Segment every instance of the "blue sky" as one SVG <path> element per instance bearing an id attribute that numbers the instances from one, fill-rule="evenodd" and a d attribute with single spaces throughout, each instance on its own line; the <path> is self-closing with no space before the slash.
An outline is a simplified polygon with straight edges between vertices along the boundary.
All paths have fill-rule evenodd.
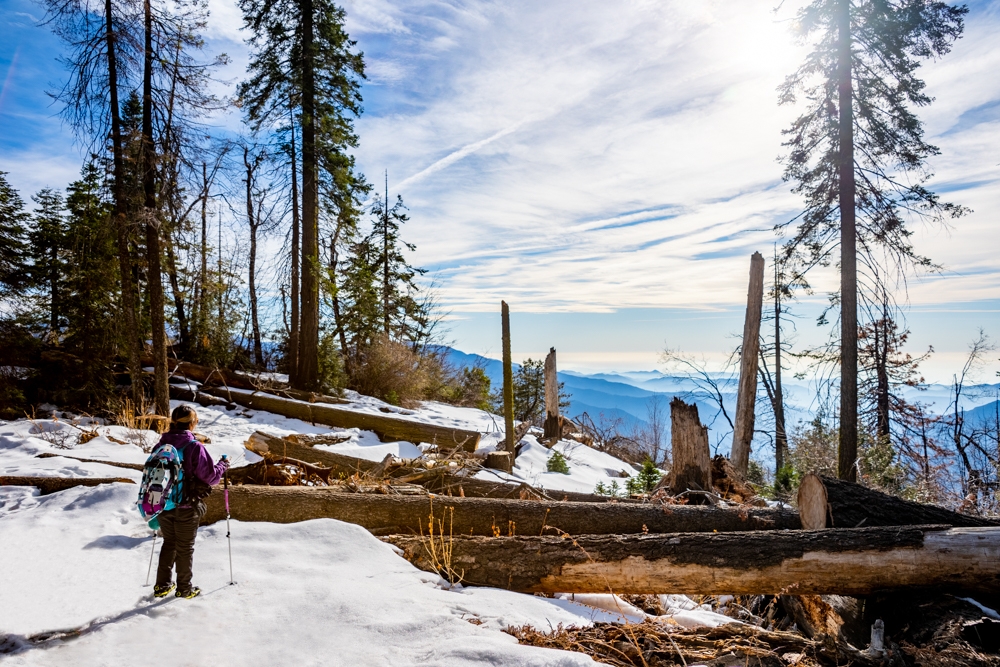
<path id="1" fill-rule="evenodd" d="M 797 2 L 761 1 L 540 2 L 347 1 L 348 31 L 366 54 L 365 113 L 359 121 L 358 166 L 374 181 L 388 169 L 390 191 L 402 193 L 412 216 L 405 235 L 418 246 L 414 262 L 431 270 L 455 345 L 469 352 L 499 354 L 499 301 L 506 298 L 514 313 L 514 358 L 542 354 L 550 345 L 559 348 L 561 365 L 582 370 L 653 368 L 665 345 L 719 361 L 731 349 L 742 324 L 749 256 L 756 249 L 771 257 L 774 223 L 796 215 L 800 202 L 780 179 L 781 132 L 796 110 L 777 107 L 775 88 L 803 56 L 789 25 Z M 948 228 L 917 227 L 914 245 L 947 268 L 941 275 L 912 277 L 909 284 L 914 352 L 933 344 L 936 353 L 926 368 L 929 379 L 948 380 L 980 326 L 1000 337 L 1000 260 L 997 256 L 1000 167 L 1000 2 L 973 2 L 963 38 L 949 56 L 922 69 L 935 103 L 921 112 L 929 139 L 943 150 L 932 162 L 934 188 L 975 211 Z M 26 0 L 0 2 L 0 167 L 24 193 L 69 182 L 78 171 L 82 154 L 43 93 L 63 80 L 57 40 L 36 24 L 42 10 Z M 220 77 L 220 94 L 242 75 L 246 57 L 235 0 L 211 0 L 212 19 L 206 35 L 210 52 L 228 52 L 233 62 Z M 832 270 L 815 278 L 819 294 L 797 305 L 800 342 L 815 342 L 825 335 L 811 323 L 838 278 Z M 237 118 L 231 114 L 212 119 L 221 128 L 236 128 Z M 996 362 L 982 372 L 984 379 L 1000 367 Z"/>

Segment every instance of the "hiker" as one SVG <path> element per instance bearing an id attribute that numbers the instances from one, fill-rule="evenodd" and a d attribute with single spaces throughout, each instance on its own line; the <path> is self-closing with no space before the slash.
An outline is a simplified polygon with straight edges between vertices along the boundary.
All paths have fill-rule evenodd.
<path id="1" fill-rule="evenodd" d="M 172 569 L 176 563 L 177 579 L 175 596 L 188 599 L 196 597 L 201 589 L 192 586 L 192 571 L 195 540 L 198 526 L 207 509 L 202 499 L 211 493 L 211 487 L 219 482 L 229 467 L 229 461 L 225 458 L 214 464 L 204 445 L 196 439 L 192 433 L 198 422 L 197 412 L 189 405 L 180 405 L 172 411 L 169 430 L 162 435 L 158 445 L 170 444 L 182 453 L 182 499 L 177 507 L 159 513 L 157 517 L 163 538 L 163 544 L 160 552 L 154 596 L 159 598 L 167 596 L 176 587 L 172 581 Z"/>

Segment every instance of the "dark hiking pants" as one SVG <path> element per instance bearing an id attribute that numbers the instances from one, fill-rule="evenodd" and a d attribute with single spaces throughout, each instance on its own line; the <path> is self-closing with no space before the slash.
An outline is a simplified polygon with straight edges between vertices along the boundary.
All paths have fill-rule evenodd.
<path id="1" fill-rule="evenodd" d="M 172 579 L 172 570 L 175 564 L 177 573 L 177 590 L 183 592 L 190 590 L 192 585 L 193 554 L 198 525 L 204 513 L 202 502 L 191 508 L 178 508 L 160 513 L 158 517 L 161 532 L 163 536 L 163 543 L 159 558 L 156 582 L 157 587 L 169 584 Z"/>

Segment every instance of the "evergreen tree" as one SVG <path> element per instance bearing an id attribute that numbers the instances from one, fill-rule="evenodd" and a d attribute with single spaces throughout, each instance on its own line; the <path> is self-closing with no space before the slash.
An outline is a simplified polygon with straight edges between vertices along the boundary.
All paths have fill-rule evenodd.
<path id="1" fill-rule="evenodd" d="M 60 292 L 68 267 L 66 248 L 68 242 L 67 225 L 64 215 L 65 207 L 62 194 L 50 188 L 45 188 L 33 197 L 37 207 L 32 217 L 32 227 L 28 234 L 32 264 L 31 271 L 32 285 L 40 294 L 46 316 L 48 329 L 51 342 L 59 344 L 59 332 L 64 322 L 64 300 Z"/>
<path id="2" fill-rule="evenodd" d="M 0 172 L 0 287 L 17 288 L 22 285 L 26 277 L 26 260 L 25 227 L 28 217 L 24 209 L 24 203 L 17 191 L 10 185 L 6 178 L 6 172 Z"/>
<path id="3" fill-rule="evenodd" d="M 114 364 L 123 332 L 119 323 L 118 294 L 116 286 L 120 284 L 116 254 L 116 232 L 112 220 L 113 206 L 104 187 L 100 170 L 94 163 L 88 163 L 82 170 L 81 178 L 69 186 L 66 202 L 69 214 L 67 221 L 67 269 L 64 290 L 66 297 L 63 311 L 66 319 L 64 347 L 82 360 L 79 376 L 72 378 L 74 402 L 86 406 L 102 406 L 114 388 Z"/>
<path id="4" fill-rule="evenodd" d="M 814 47 L 803 65 L 787 78 L 781 90 L 781 103 L 792 103 L 801 95 L 809 107 L 786 131 L 785 179 L 795 183 L 794 192 L 804 195 L 806 206 L 789 241 L 784 245 L 784 262 L 793 269 L 793 282 L 805 286 L 808 269 L 829 263 L 839 245 L 841 283 L 838 298 L 841 312 L 839 476 L 855 479 L 858 437 L 857 406 L 858 392 L 858 297 L 876 297 L 888 274 L 913 266 L 932 267 L 932 261 L 917 254 L 911 245 L 909 223 L 920 217 L 936 220 L 961 215 L 966 209 L 942 201 L 924 185 L 930 176 L 925 162 L 939 150 L 924 140 L 922 124 L 912 109 L 931 103 L 916 72 L 921 59 L 945 55 L 962 33 L 965 8 L 927 0 L 814 0 L 800 11 L 796 24 L 805 38 L 813 40 Z M 863 269 L 860 284 L 857 263 L 860 257 Z M 791 222 L 777 226 L 780 232 L 791 226 Z"/>
<path id="5" fill-rule="evenodd" d="M 529 358 L 523 361 L 519 368 L 515 372 L 513 378 L 514 418 L 518 421 L 527 421 L 537 426 L 541 425 L 545 417 L 545 403 L 544 360 L 535 361 Z M 561 411 L 570 407 L 570 396 L 564 390 L 564 383 L 559 382 L 559 406 Z M 492 396 L 494 412 L 502 412 L 502 395 L 498 392 Z"/>
<path id="6" fill-rule="evenodd" d="M 386 192 L 386 198 L 381 200 L 377 194 L 372 206 L 373 228 L 370 239 L 376 254 L 374 258 L 379 285 L 382 332 L 387 337 L 419 347 L 427 339 L 430 315 L 415 296 L 420 288 L 415 282 L 415 278 L 426 273 L 425 269 L 413 267 L 407 262 L 403 250 L 416 251 L 416 246 L 401 239 L 400 226 L 409 220 L 401 196 L 397 195 L 397 201 L 390 209 Z"/>
<path id="7" fill-rule="evenodd" d="M 344 11 L 329 0 L 239 0 L 252 51 L 248 79 L 240 86 L 239 97 L 254 128 L 283 121 L 291 104 L 298 106 L 297 122 L 301 131 L 301 277 L 297 359 L 299 364 L 292 378 L 301 389 L 315 389 L 318 383 L 320 280 L 319 229 L 321 199 L 327 206 L 329 215 L 340 226 L 354 219 L 356 199 L 363 189 L 363 179 L 354 173 L 354 160 L 347 151 L 358 144 L 351 119 L 361 114 L 360 80 L 364 77 L 363 58 L 344 30 Z"/>

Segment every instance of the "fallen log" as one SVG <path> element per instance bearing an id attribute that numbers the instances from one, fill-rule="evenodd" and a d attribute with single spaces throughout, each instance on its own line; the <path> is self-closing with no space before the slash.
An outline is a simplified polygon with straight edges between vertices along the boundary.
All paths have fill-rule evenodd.
<path id="1" fill-rule="evenodd" d="M 129 463 L 105 460 L 97 459 L 84 458 L 48 452 L 36 455 L 36 458 L 45 458 L 60 457 L 72 459 L 83 462 L 96 463 L 116 467 L 135 470 L 139 471 L 143 471 L 145 465 L 137 463 Z"/>
<path id="2" fill-rule="evenodd" d="M 111 483 L 121 483 L 136 484 L 133 480 L 128 478 L 66 477 L 38 476 L 0 476 L 0 486 L 33 486 L 39 488 L 41 496 L 79 486 L 96 486 Z"/>
<path id="3" fill-rule="evenodd" d="M 331 518 L 360 525 L 377 535 L 425 533 L 431 513 L 438 519 L 446 519 L 445 528 L 457 535 L 537 535 L 558 530 L 573 534 L 597 534 L 735 531 L 798 528 L 798 516 L 791 510 L 740 510 L 698 506 L 663 506 L 610 503 L 578 503 L 441 496 L 421 497 L 362 496 L 320 487 L 229 486 L 231 517 L 238 520 L 290 523 L 321 518 Z M 225 518 L 223 494 L 214 492 L 207 500 L 208 511 L 203 520 L 207 524 Z"/>
<path id="4" fill-rule="evenodd" d="M 800 484 L 798 500 L 804 528 L 911 525 L 938 524 L 959 527 L 975 527 L 1000 526 L 1000 521 L 954 512 L 941 507 L 906 500 L 854 483 L 808 473 Z"/>
<path id="5" fill-rule="evenodd" d="M 610 497 L 599 495 L 565 491 L 536 489 L 525 484 L 517 484 L 464 477 L 448 472 L 446 467 L 426 471 L 427 475 L 413 481 L 432 491 L 443 495 L 488 498 L 536 498 L 542 500 L 563 500 L 577 502 L 610 502 Z M 335 453 L 298 444 L 303 436 L 297 435 L 280 438 L 257 431 L 246 443 L 247 448 L 259 454 L 270 453 L 281 456 L 294 458 L 332 468 L 334 478 L 356 474 L 370 474 L 378 466 L 377 462 Z M 400 471 L 400 476 L 412 473 Z"/>
<path id="6" fill-rule="evenodd" d="M 207 387 L 206 392 L 231 401 L 248 408 L 262 410 L 305 421 L 341 428 L 357 428 L 374 432 L 382 441 L 404 441 L 433 444 L 445 449 L 461 447 L 468 451 L 475 451 L 481 434 L 477 432 L 434 425 L 389 416 L 358 412 L 327 404 L 309 403 L 268 394 Z"/>
<path id="7" fill-rule="evenodd" d="M 194 402 L 204 407 L 220 407 L 231 408 L 236 407 L 234 403 L 218 397 L 202 392 L 192 390 L 179 385 L 169 384 L 169 394 L 172 399 L 189 402 Z"/>
<path id="8" fill-rule="evenodd" d="M 445 544 L 451 559 L 446 565 L 431 559 L 431 538 L 396 535 L 385 540 L 402 549 L 406 558 L 421 569 L 437 572 L 443 566 L 460 575 L 464 584 L 498 587 L 526 593 L 553 592 L 639 594 L 675 593 L 698 594 L 775 594 L 791 591 L 800 594 L 868 595 L 880 591 L 915 588 L 1000 592 L 1000 528 L 949 528 L 942 525 L 874 528 L 658 535 L 578 535 L 571 538 L 549 537 L 458 537 L 442 539 L 435 535 L 437 555 Z"/>
<path id="9" fill-rule="evenodd" d="M 184 361 L 169 360 L 170 373 L 171 377 L 187 377 L 207 386 L 225 386 L 243 389 L 254 390 L 259 388 L 260 382 L 256 382 L 252 376 L 238 374 L 228 369 L 220 368 L 213 368 Z"/>

